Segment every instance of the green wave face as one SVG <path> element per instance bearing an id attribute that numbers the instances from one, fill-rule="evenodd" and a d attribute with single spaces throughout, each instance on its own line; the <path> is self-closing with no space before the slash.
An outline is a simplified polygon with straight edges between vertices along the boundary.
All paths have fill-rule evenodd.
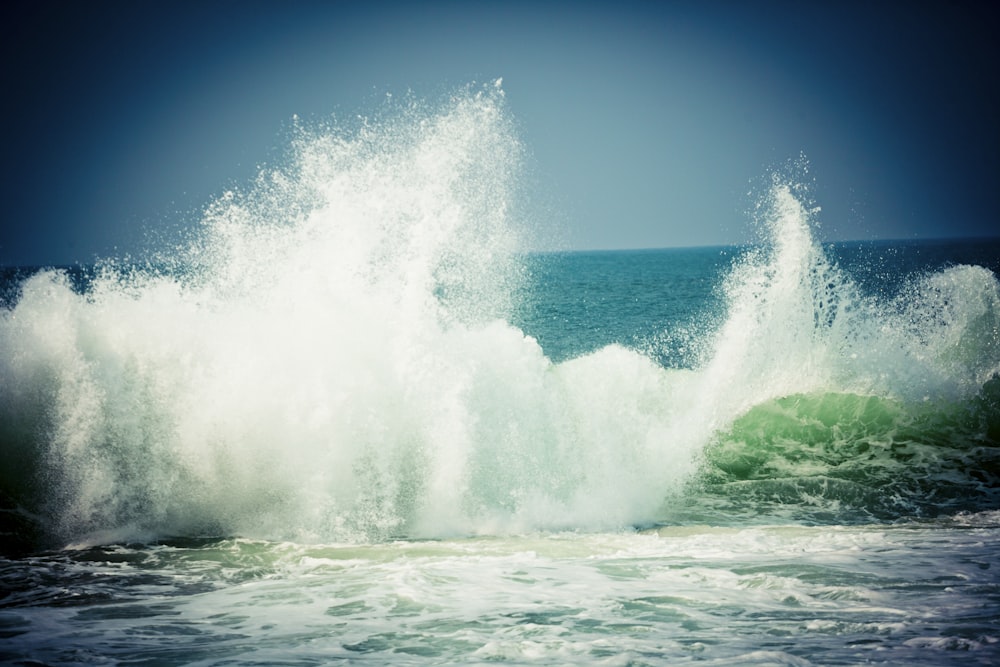
<path id="1" fill-rule="evenodd" d="M 973 402 L 910 405 L 890 399 L 846 393 L 821 393 L 792 395 L 758 405 L 739 418 L 706 448 L 701 476 L 696 485 L 715 509 L 755 517 L 784 517 L 808 522 L 891 520 L 907 516 L 927 517 L 993 508 L 1000 494 L 1000 379 L 994 377 Z"/>

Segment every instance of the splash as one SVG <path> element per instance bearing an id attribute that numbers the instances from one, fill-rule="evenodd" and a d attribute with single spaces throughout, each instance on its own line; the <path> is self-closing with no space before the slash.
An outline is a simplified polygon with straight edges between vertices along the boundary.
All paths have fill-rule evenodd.
<path id="1" fill-rule="evenodd" d="M 768 196 L 764 245 L 735 264 L 724 286 L 727 312 L 717 333 L 701 342 L 703 362 L 691 370 L 664 369 L 644 354 L 616 345 L 556 365 L 532 338 L 508 323 L 525 277 L 519 258 L 527 243 L 517 187 L 523 152 L 498 85 L 457 94 L 438 109 L 415 103 L 349 131 L 336 127 L 299 130 L 288 169 L 263 171 L 250 189 L 226 194 L 209 207 L 196 238 L 141 270 L 107 264 L 82 295 L 62 272 L 41 272 L 23 283 L 19 302 L 0 318 L 0 436 L 6 459 L 0 480 L 4 493 L 61 544 L 204 534 L 307 541 L 361 541 L 561 528 L 596 529 L 655 523 L 699 472 L 705 447 L 755 407 L 790 396 L 822 393 L 872 395 L 892 401 L 958 400 L 975 394 L 998 369 L 998 282 L 985 268 L 957 267 L 916 280 L 892 303 L 862 295 L 810 235 L 813 215 L 790 186 L 777 179 Z"/>
<path id="2" fill-rule="evenodd" d="M 963 400 L 973 395 L 1000 370 L 1000 297 L 996 277 L 987 268 L 955 265 L 940 272 L 911 277 L 898 295 L 889 301 L 863 292 L 811 236 L 818 208 L 807 207 L 808 195 L 776 176 L 763 204 L 765 243 L 736 264 L 724 284 L 728 312 L 725 322 L 718 332 L 703 370 L 706 383 L 722 388 L 733 387 L 731 403 L 721 406 L 724 414 L 741 414 L 754 405 L 790 394 L 832 390 L 904 400 Z"/>
<path id="3" fill-rule="evenodd" d="M 395 536 L 463 534 L 547 527 L 621 525 L 651 516 L 670 481 L 669 458 L 656 453 L 655 429 L 674 400 L 661 370 L 639 354 L 612 347 L 590 358 L 554 367 L 534 340 L 505 322 L 522 276 L 518 259 L 525 237 L 517 213 L 517 177 L 522 153 L 499 87 L 463 92 L 436 110 L 417 103 L 348 132 L 336 127 L 299 132 L 289 170 L 263 171 L 249 191 L 227 193 L 208 209 L 199 235 L 189 245 L 158 257 L 154 269 L 105 268 L 85 294 L 77 294 L 61 272 L 41 272 L 22 285 L 20 302 L 2 319 L 4 446 L 25 465 L 7 468 L 4 490 L 42 517 L 47 530 L 62 540 L 117 540 L 164 534 L 232 534 L 305 540 L 372 540 Z"/>

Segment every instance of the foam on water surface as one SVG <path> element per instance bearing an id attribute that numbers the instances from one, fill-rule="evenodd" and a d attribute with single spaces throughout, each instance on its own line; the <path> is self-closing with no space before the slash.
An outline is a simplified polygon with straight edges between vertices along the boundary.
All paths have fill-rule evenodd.
<path id="1" fill-rule="evenodd" d="M 664 527 L 644 533 L 553 533 L 424 542 L 415 540 L 357 545 L 309 545 L 238 539 L 170 542 L 141 548 L 114 546 L 48 555 L 14 567 L 28 568 L 36 582 L 58 577 L 60 588 L 20 583 L 0 621 L 12 639 L 7 648 L 30 647 L 28 655 L 54 663 L 97 658 L 192 664 L 330 661 L 340 659 L 377 664 L 485 663 L 508 659 L 522 664 L 587 663 L 851 664 L 867 661 L 921 665 L 988 663 L 997 651 L 996 621 L 982 614 L 996 588 L 988 556 L 1000 540 L 995 513 L 983 513 L 949 521 L 861 526 Z M 0 560 L 0 577 L 13 566 Z"/>

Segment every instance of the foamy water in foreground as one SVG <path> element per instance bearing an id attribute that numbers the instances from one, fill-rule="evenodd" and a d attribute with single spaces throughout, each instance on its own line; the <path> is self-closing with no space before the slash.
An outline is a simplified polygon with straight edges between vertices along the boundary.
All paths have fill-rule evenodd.
<path id="1" fill-rule="evenodd" d="M 4 568 L 5 582 L 19 589 L 4 601 L 11 607 L 0 613 L 7 659 L 29 657 L 47 664 L 329 664 L 344 660 L 368 664 L 687 664 L 817 665 L 884 664 L 992 664 L 998 656 L 996 554 L 1000 544 L 1000 523 L 993 513 L 935 522 L 861 526 L 667 527 L 645 533 L 546 533 L 506 537 L 333 546 L 227 540 L 133 548 L 122 546 L 63 553 Z M 33 577 L 14 585 L 15 571 Z M 45 584 L 59 579 L 60 589 Z"/>

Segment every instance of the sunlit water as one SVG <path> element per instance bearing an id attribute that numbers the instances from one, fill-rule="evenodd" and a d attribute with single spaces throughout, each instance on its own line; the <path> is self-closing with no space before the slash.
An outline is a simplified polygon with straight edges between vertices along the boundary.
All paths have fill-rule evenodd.
<path id="1" fill-rule="evenodd" d="M 522 153 L 498 86 L 462 93 L 435 110 L 416 103 L 355 127 L 300 132 L 286 170 L 263 172 L 252 187 L 219 198 L 193 237 L 150 258 L 65 271 L 8 270 L 0 315 L 0 485 L 5 559 L 0 559 L 0 659 L 15 664 L 477 664 L 995 664 L 1000 658 L 1000 296 L 997 242 L 941 242 L 820 245 L 813 239 L 818 214 L 801 185 L 777 176 L 759 202 L 760 243 L 751 247 L 598 253 L 530 253 L 530 213 L 517 192 Z"/>

